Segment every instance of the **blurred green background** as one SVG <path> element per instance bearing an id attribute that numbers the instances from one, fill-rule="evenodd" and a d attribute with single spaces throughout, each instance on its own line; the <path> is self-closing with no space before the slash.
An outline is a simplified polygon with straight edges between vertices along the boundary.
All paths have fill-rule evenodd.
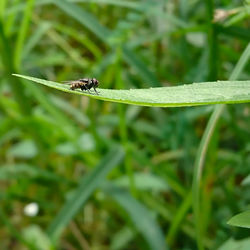
<path id="1" fill-rule="evenodd" d="M 100 250 L 107 249 L 233 249 L 241 244 L 242 249 L 250 249 L 249 229 L 233 227 L 225 224 L 233 215 L 250 208 L 249 184 L 250 158 L 250 104 L 229 105 L 225 107 L 209 143 L 200 189 L 200 217 L 194 216 L 192 205 L 192 185 L 199 144 L 214 106 L 207 106 L 184 108 L 150 108 L 110 103 L 64 93 L 16 78 L 11 73 L 24 74 L 59 82 L 86 77 L 96 77 L 100 82 L 100 87 L 117 89 L 144 88 L 159 86 L 173 86 L 187 83 L 229 79 L 234 68 L 250 40 L 249 1 L 233 0 L 177 1 L 155 0 L 1 0 L 0 5 L 0 200 L 0 249 L 68 249 Z M 238 80 L 249 79 L 250 66 L 249 59 L 237 77 Z"/>

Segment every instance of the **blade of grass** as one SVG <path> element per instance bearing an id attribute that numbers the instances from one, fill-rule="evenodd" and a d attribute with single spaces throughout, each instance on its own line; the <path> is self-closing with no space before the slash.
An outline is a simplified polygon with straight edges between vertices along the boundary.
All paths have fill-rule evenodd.
<path id="1" fill-rule="evenodd" d="M 95 56 L 97 60 L 101 60 L 102 58 L 102 52 L 99 48 L 95 43 L 93 43 L 92 39 L 79 33 L 78 31 L 68 26 L 57 23 L 55 26 L 55 29 L 61 32 L 70 36 L 81 44 L 86 47 L 86 49 L 90 52 Z"/>
<path id="2" fill-rule="evenodd" d="M 83 9 L 76 5 L 72 3 L 68 2 L 64 0 L 53 0 L 52 2 L 59 8 L 62 10 L 71 17 L 78 21 L 81 24 L 93 32 L 96 36 L 102 40 L 102 41 L 107 42 L 110 35 L 110 30 L 100 24 L 95 17 L 88 12 L 83 10 Z"/>
<path id="3" fill-rule="evenodd" d="M 14 225 L 12 225 L 4 211 L 2 207 L 0 207 L 0 217 L 1 221 L 9 231 L 11 235 L 24 245 L 28 247 L 28 249 L 35 250 L 36 250 L 36 247 L 32 244 L 24 239 L 17 229 L 16 229 Z"/>
<path id="4" fill-rule="evenodd" d="M 228 224 L 234 226 L 236 226 L 246 228 L 250 228 L 250 210 L 246 210 L 248 211 L 245 211 L 232 217 L 227 223 Z"/>
<path id="5" fill-rule="evenodd" d="M 88 65 L 88 61 L 81 57 L 77 50 L 72 47 L 60 34 L 53 29 L 48 29 L 46 33 L 49 38 L 62 49 L 65 53 L 69 55 L 69 56 L 76 64 L 82 68 L 84 68 Z M 37 16 L 33 15 L 33 19 L 36 24 L 39 25 L 40 22 L 41 24 L 41 21 Z"/>
<path id="6" fill-rule="evenodd" d="M 173 219 L 173 212 L 172 214 L 173 208 L 171 208 L 171 204 L 168 204 L 164 203 L 153 197 L 148 194 L 144 194 L 143 197 L 143 202 L 147 204 L 147 206 L 148 206 L 161 215 L 164 219 L 165 220 L 170 222 L 171 223 Z M 185 222 L 180 224 L 180 228 L 184 234 L 185 234 L 190 237 L 190 238 L 195 240 L 196 236 L 194 226 L 189 223 Z M 204 245 L 209 249 L 211 248 L 212 244 L 213 244 L 212 239 L 207 238 L 205 239 L 204 240 Z"/>
<path id="7" fill-rule="evenodd" d="M 56 241 L 59 237 L 62 232 L 70 221 L 76 214 L 79 210 L 85 203 L 90 196 L 94 191 L 101 183 L 104 180 L 108 173 L 122 161 L 124 154 L 123 150 L 119 147 L 116 146 L 110 150 L 94 170 L 89 174 L 81 179 L 78 187 L 75 191 L 71 198 L 67 201 L 49 226 L 47 231 L 51 239 Z"/>
<path id="8" fill-rule="evenodd" d="M 76 2 L 74 3 L 81 2 L 85 2 L 87 3 L 92 2 L 90 3 L 105 4 L 114 5 L 116 6 L 129 8 L 136 9 L 140 9 L 141 4 L 138 2 L 133 1 L 117 0 L 71 0 L 68 2 Z"/>
<path id="9" fill-rule="evenodd" d="M 0 181 L 5 180 L 7 181 L 13 179 L 31 178 L 30 179 L 35 178 L 33 179 L 40 178 L 49 181 L 57 182 L 61 182 L 65 184 L 72 184 L 73 182 L 60 175 L 58 175 L 54 173 L 44 169 L 40 169 L 39 167 L 24 163 L 19 163 L 15 164 L 1 164 L 0 173 Z"/>
<path id="10" fill-rule="evenodd" d="M 205 130 L 197 152 L 194 166 L 193 185 L 193 209 L 195 218 L 194 221 L 195 221 L 196 237 L 198 248 L 200 250 L 204 249 L 203 236 L 203 225 L 201 219 L 202 218 L 200 208 L 201 207 L 200 202 L 200 186 L 202 173 L 206 155 L 211 138 L 213 134 L 218 121 L 224 109 L 224 105 L 220 105 L 215 108 L 215 110 L 210 118 Z"/>
<path id="11" fill-rule="evenodd" d="M 21 64 L 22 52 L 27 34 L 31 17 L 33 7 L 34 3 L 34 0 L 28 0 L 26 4 L 26 6 L 23 18 L 21 24 L 21 28 L 20 26 L 19 31 L 15 47 L 15 51 L 14 64 L 17 70 L 18 69 L 19 69 Z"/>
<path id="12" fill-rule="evenodd" d="M 13 25 L 15 21 L 15 19 L 18 13 L 17 13 L 13 12 L 15 13 L 10 13 L 9 16 L 5 16 L 6 20 L 7 18 L 5 27 L 6 29 L 6 34 L 10 34 L 12 30 Z M 12 6 L 17 6 L 19 4 L 20 0 L 14 0 L 12 4 Z M 5 13 L 6 14 L 11 7 L 7 9 Z"/>
<path id="13" fill-rule="evenodd" d="M 215 24 L 213 23 L 214 7 L 214 0 L 206 0 L 207 16 L 207 23 L 208 29 L 207 38 L 209 49 L 209 73 L 208 80 L 216 80 L 217 78 L 218 70 L 218 66 L 217 64 L 218 60 L 217 55 L 218 57 L 218 48 L 217 43 L 218 45 L 217 37 L 217 33 Z"/>
<path id="14" fill-rule="evenodd" d="M 23 86 L 26 86 L 20 81 L 14 81 L 10 76 L 14 69 L 14 66 L 12 60 L 12 56 L 11 50 L 9 47 L 9 41 L 5 38 L 3 33 L 2 40 L 5 47 L 3 51 L 6 52 L 6 56 L 3 57 L 7 63 L 3 63 L 7 66 L 7 77 L 10 77 L 10 82 L 13 83 L 13 91 L 19 104 L 24 112 L 27 113 L 31 111 L 31 107 L 32 106 L 28 105 L 26 96 L 24 96 L 24 90 Z M 74 136 L 72 123 L 57 109 L 53 105 L 47 97 L 40 90 L 37 86 L 30 85 L 27 86 L 33 95 L 44 108 L 55 117 L 57 118 L 57 120 L 62 122 L 62 124 L 67 124 L 63 128 L 66 134 L 72 138 Z M 23 44 L 26 34 L 28 26 L 28 22 L 30 17 L 30 13 L 32 6 L 27 6 L 25 16 L 23 19 L 22 28 L 23 30 L 19 32 L 19 36 L 20 42 L 19 46 L 22 48 L 22 53 L 28 53 L 35 44 L 37 42 L 37 38 L 31 39 L 28 47 Z M 1 30 L 1 24 L 0 26 L 0 32 Z M 31 5 L 33 3 L 28 3 Z M 44 28 L 47 29 L 47 27 Z"/>
<path id="15" fill-rule="evenodd" d="M 40 23 L 37 27 L 35 32 L 31 35 L 27 42 L 24 46 L 22 53 L 22 58 L 25 58 L 32 50 L 38 43 L 46 33 L 49 29 L 51 27 L 50 23 L 46 22 L 40 22 Z"/>
<path id="16" fill-rule="evenodd" d="M 152 217 L 152 216 L 146 207 L 145 207 L 131 196 L 127 192 L 115 189 L 111 189 L 107 191 L 111 197 L 115 199 L 118 204 L 128 213 L 134 225 L 148 243 L 150 249 L 155 250 L 155 249 L 160 250 L 168 249 L 164 239 L 163 233 L 160 228 L 158 224 Z"/>
<path id="17" fill-rule="evenodd" d="M 118 109 L 120 124 L 120 135 L 122 144 L 126 152 L 124 162 L 127 176 L 129 177 L 130 189 L 131 193 L 135 196 L 136 196 L 136 189 L 134 179 L 133 169 L 131 163 L 131 153 L 129 145 L 128 137 L 126 120 L 125 113 L 125 109 L 124 105 L 120 104 L 119 106 L 118 104 Z M 116 86 L 119 88 L 124 88 L 124 83 L 122 77 L 121 55 L 122 55 L 120 48 L 117 48 L 117 59 L 115 65 L 116 65 L 115 69 L 116 73 Z"/>
<path id="18" fill-rule="evenodd" d="M 47 34 L 54 43 L 56 44 L 63 49 L 65 53 L 69 55 L 69 56 L 78 66 L 82 68 L 86 68 L 88 65 L 88 61 L 79 54 L 76 49 L 75 49 L 58 33 L 54 30 L 48 30 Z"/>
<path id="19" fill-rule="evenodd" d="M 225 21 L 224 26 L 227 27 L 235 25 L 237 23 L 241 22 L 245 19 L 249 18 L 249 13 L 250 9 L 249 5 L 250 6 L 248 2 L 248 5 L 246 5 L 245 9 L 241 9 L 238 13 L 232 16 L 227 20 Z"/>
<path id="20" fill-rule="evenodd" d="M 4 20 L 3 19 L 4 17 L 4 13 L 7 1 L 5 0 L 1 0 L 0 5 L 0 19 Z"/>
<path id="21" fill-rule="evenodd" d="M 63 112 L 60 112 L 58 108 L 56 108 L 54 104 L 52 102 L 46 95 L 46 94 L 42 92 L 40 88 L 37 88 L 37 86 L 30 85 L 29 88 L 29 89 L 32 93 L 32 94 L 45 110 L 47 110 L 60 124 L 64 124 L 64 126 L 62 126 L 62 129 L 68 137 L 72 139 L 75 138 L 76 134 L 75 132 L 76 130 L 71 120 L 70 120 L 65 116 Z"/>
<path id="22" fill-rule="evenodd" d="M 79 3 L 83 2 L 90 3 L 96 2 L 94 3 L 101 3 L 119 6 L 120 7 L 124 7 L 132 9 L 140 10 L 144 11 L 144 10 L 141 6 L 141 2 L 127 1 L 121 0 L 123 1 L 111 0 L 68 0 L 68 2 L 75 3 Z M 25 8 L 25 3 L 17 3 L 21 1 L 19 0 L 14 0 L 17 2 L 13 4 L 13 7 L 8 8 L 4 14 L 7 16 L 12 15 L 10 14 L 15 14 L 21 11 Z M 49 4 L 53 3 L 54 0 L 40 0 L 35 2 L 35 6 L 49 5 Z"/>
<path id="23" fill-rule="evenodd" d="M 201 209 L 200 200 L 200 188 L 202 173 L 209 144 L 219 119 L 226 105 L 217 105 L 209 120 L 204 133 L 201 140 L 196 156 L 194 166 L 194 171 L 192 187 L 193 191 L 193 208 L 195 220 L 196 238 L 197 244 L 199 249 L 204 249 L 203 237 L 202 228 L 201 214 L 200 207 Z M 231 74 L 230 79 L 232 81 L 238 78 L 242 72 L 247 63 L 250 56 L 250 43 L 249 43 Z"/>
<path id="24" fill-rule="evenodd" d="M 250 241 L 250 237 L 248 237 L 240 240 L 236 240 L 232 238 L 230 238 L 219 247 L 218 250 L 247 250 L 249 249 Z"/>
<path id="25" fill-rule="evenodd" d="M 112 32 L 108 29 L 100 24 L 95 17 L 88 12 L 84 11 L 83 9 L 72 3 L 64 1 L 65 0 L 53 0 L 54 4 L 61 9 L 70 16 L 76 20 L 81 24 L 87 28 L 92 32 L 100 39 L 105 43 L 112 48 L 113 44 L 109 44 L 109 39 L 112 35 Z M 125 47 L 122 49 L 124 54 L 124 58 L 127 62 L 129 64 L 136 69 L 141 78 L 148 82 L 155 85 L 159 83 L 156 77 L 153 73 L 149 71 L 142 61 L 130 50 Z"/>
<path id="26" fill-rule="evenodd" d="M 51 95 L 50 94 L 50 99 L 53 104 L 59 109 L 66 113 L 70 114 L 73 118 L 73 120 L 86 127 L 89 127 L 90 125 L 90 120 L 88 116 L 84 113 L 82 112 L 76 107 L 69 105 L 68 101 L 67 101 L 64 99 L 57 96 Z"/>
<path id="27" fill-rule="evenodd" d="M 145 65 L 136 55 L 136 54 L 132 52 L 129 48 L 125 47 L 122 48 L 123 56 L 123 57 L 131 67 L 134 67 L 143 80 L 146 81 L 146 86 L 155 86 L 159 85 L 159 83 L 155 75 L 147 69 Z"/>
<path id="28" fill-rule="evenodd" d="M 250 55 L 250 44 L 249 42 L 246 48 L 242 54 L 232 73 L 231 72 L 230 80 L 234 80 L 238 79 L 244 68 L 248 62 Z"/>
<path id="29" fill-rule="evenodd" d="M 135 230 L 132 230 L 131 227 L 127 226 L 125 226 L 122 228 L 117 232 L 113 235 L 110 245 L 110 250 L 120 250 L 125 249 L 127 248 L 129 243 L 135 238 L 137 234 L 136 234 Z"/>
<path id="30" fill-rule="evenodd" d="M 207 0 L 205 1 L 207 16 L 207 41 L 209 50 L 208 57 L 208 79 L 213 80 L 217 79 L 218 69 L 218 61 L 217 54 L 218 56 L 217 36 L 217 32 L 215 28 L 215 24 L 213 23 L 214 7 L 214 0 Z M 223 110 L 223 107 L 212 114 L 211 118 L 208 123 L 207 127 L 210 127 L 210 129 L 205 131 L 201 141 L 200 146 L 198 150 L 197 155 L 204 155 L 207 150 L 209 143 L 215 129 L 215 126 Z M 200 204 L 193 202 L 194 214 L 197 210 L 197 218 L 195 215 L 196 234 L 196 238 L 197 246 L 199 250 L 204 250 L 203 237 L 204 227 L 200 212 L 198 218 L 198 210 L 200 210 Z M 195 166 L 204 164 L 204 159 L 201 158 L 197 160 L 201 162 L 195 162 Z M 193 180 L 201 178 L 199 173 L 194 172 Z M 195 198 L 193 194 L 193 201 Z M 200 192 L 196 189 L 195 191 Z M 209 139 L 207 140 L 203 138 Z M 199 170 L 202 171 L 202 169 Z"/>
<path id="31" fill-rule="evenodd" d="M 54 82 L 36 78 L 17 74 L 12 75 L 19 77 L 39 83 L 65 92 L 88 96 L 97 99 L 121 103 L 132 104 L 146 106 L 171 107 L 204 105 L 208 104 L 227 103 L 239 103 L 250 102 L 250 81 L 225 81 L 209 82 L 188 84 L 175 87 L 164 87 L 144 89 L 117 90 L 109 89 L 98 89 L 99 93 L 98 95 L 78 90 L 71 90 L 69 85 Z"/>
<path id="32" fill-rule="evenodd" d="M 180 207 L 176 212 L 174 218 L 168 231 L 167 237 L 166 238 L 169 245 L 172 245 L 174 241 L 178 231 L 180 228 L 181 223 L 187 213 L 187 212 L 190 208 L 192 204 L 192 193 L 193 192 L 189 191 Z"/>
<path id="33" fill-rule="evenodd" d="M 12 89 L 14 96 L 20 107 L 22 113 L 25 114 L 29 114 L 31 111 L 28 98 L 26 96 L 24 92 L 23 83 L 19 80 L 14 80 L 11 76 L 12 71 L 16 71 L 14 65 L 12 51 L 10 45 L 11 44 L 5 33 L 3 24 L 0 19 L 0 41 L 1 57 L 0 57 L 5 68 L 4 67 L 6 77 L 8 80 Z"/>
<path id="34" fill-rule="evenodd" d="M 232 36 L 234 38 L 238 37 L 236 38 L 243 39 L 249 41 L 250 39 L 250 34 L 249 30 L 241 27 L 235 27 L 237 26 L 231 27 L 224 27 L 220 25 L 217 25 L 216 30 L 217 28 L 217 32 L 221 33 L 219 34 L 224 34 L 230 36 Z"/>

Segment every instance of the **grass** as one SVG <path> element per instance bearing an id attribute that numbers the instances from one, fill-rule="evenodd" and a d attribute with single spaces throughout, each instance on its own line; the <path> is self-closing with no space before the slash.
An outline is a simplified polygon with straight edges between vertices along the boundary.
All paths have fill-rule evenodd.
<path id="1" fill-rule="evenodd" d="M 199 249 L 204 249 L 202 231 L 203 223 L 200 218 L 202 218 L 201 214 L 200 195 L 200 190 L 202 174 L 206 156 L 210 142 L 216 128 L 217 123 L 225 108 L 225 105 L 219 105 L 215 107 L 215 108 L 210 118 L 203 136 L 197 153 L 196 158 L 194 169 L 193 186 L 193 207 L 196 218 L 197 241 Z M 250 57 L 250 45 L 249 43 L 242 55 L 230 76 L 229 80 L 236 80 L 240 75 L 246 65 L 247 62 Z"/>
<path id="2" fill-rule="evenodd" d="M 246 228 L 250 228 L 250 218 L 249 220 L 250 216 L 249 215 L 250 211 L 248 210 L 246 211 L 245 211 L 241 213 L 236 215 L 230 219 L 227 223 L 230 225 Z"/>
<path id="3" fill-rule="evenodd" d="M 97 94 L 90 93 L 79 90 L 71 90 L 69 85 L 48 81 L 32 77 L 15 74 L 12 75 L 19 77 L 39 83 L 65 92 L 81 95 L 86 95 L 97 99 L 128 104 L 132 104 L 145 106 L 162 107 L 168 107 L 191 106 L 224 103 L 239 103 L 250 102 L 250 81 L 225 81 L 211 82 L 188 84 L 182 86 L 172 87 L 164 87 L 145 89 L 116 90 L 108 89 L 99 89 Z"/>
<path id="4" fill-rule="evenodd" d="M 71 196 L 71 197 L 51 223 L 48 228 L 48 235 L 50 235 L 50 238 L 55 241 L 59 237 L 62 232 L 67 226 L 71 219 L 84 204 L 89 197 L 109 172 L 120 163 L 123 157 L 124 153 L 121 148 L 115 148 L 109 151 L 107 155 L 103 159 L 92 173 L 86 176 L 80 181 L 79 186 L 75 192 Z"/>
<path id="5" fill-rule="evenodd" d="M 249 157 L 249 66 L 248 4 L 226 0 L 218 5 L 216 1 L 161 1 L 59 0 L 27 1 L 13 0 L 0 2 L 0 46 L 2 53 L 0 59 L 0 164 L 1 206 L 0 215 L 3 225 L 0 229 L 2 249 L 99 249 L 230 249 L 249 244 L 247 232 L 249 212 L 249 197 L 248 192 L 250 164 Z M 95 76 L 101 83 L 98 95 L 70 90 L 62 81 Z M 39 210 L 37 215 L 32 217 L 24 213 L 24 207 L 33 202 L 37 203 Z M 224 20 L 213 21 L 214 10 L 221 8 L 228 14 Z"/>

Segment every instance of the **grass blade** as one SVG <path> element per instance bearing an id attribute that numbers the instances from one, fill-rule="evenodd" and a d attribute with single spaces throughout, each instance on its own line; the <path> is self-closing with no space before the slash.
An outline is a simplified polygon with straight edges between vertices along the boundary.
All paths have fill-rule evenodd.
<path id="1" fill-rule="evenodd" d="M 247 250 L 249 249 L 250 241 L 250 237 L 245 238 L 240 240 L 236 240 L 232 238 L 228 239 L 225 243 L 222 243 L 224 244 L 217 249 L 220 250 Z"/>
<path id="2" fill-rule="evenodd" d="M 250 55 L 250 44 L 249 42 L 246 48 L 242 54 L 242 55 L 239 60 L 232 73 L 230 77 L 230 80 L 236 80 L 240 75 L 243 69 L 248 62 Z"/>
<path id="3" fill-rule="evenodd" d="M 96 18 L 88 12 L 83 10 L 83 9 L 76 5 L 72 3 L 64 1 L 65 0 L 53 0 L 54 4 L 61 9 L 70 16 L 76 20 L 81 24 L 87 28 L 106 44 L 112 48 L 113 46 L 114 45 L 109 43 L 109 39 L 112 35 L 112 32 L 108 29 L 100 24 Z M 123 50 L 124 58 L 127 62 L 130 65 L 137 70 L 138 74 L 145 80 L 149 82 L 154 84 L 158 82 L 156 77 L 153 73 L 149 71 L 142 61 L 129 49 L 124 47 Z"/>
<path id="4" fill-rule="evenodd" d="M 5 9 L 7 1 L 6 0 L 2 0 L 0 3 L 0 19 L 3 19 Z"/>
<path id="5" fill-rule="evenodd" d="M 245 211 L 232 217 L 227 223 L 228 224 L 234 226 L 236 226 L 246 228 L 250 228 L 250 210 L 246 210 L 248 211 Z"/>
<path id="6" fill-rule="evenodd" d="M 99 23 L 95 18 L 95 17 L 88 12 L 83 10 L 83 9 L 76 5 L 72 3 L 64 1 L 65 0 L 53 0 L 54 4 L 61 9 L 70 16 L 75 19 L 81 24 L 86 27 L 90 30 L 98 37 L 103 41 L 107 41 L 107 39 L 110 35 L 110 31 L 105 27 L 99 24 Z"/>
<path id="7" fill-rule="evenodd" d="M 201 218 L 201 213 L 200 190 L 200 186 L 202 175 L 203 167 L 205 162 L 206 154 L 208 150 L 209 144 L 213 135 L 218 121 L 224 109 L 224 105 L 220 105 L 216 107 L 209 120 L 204 133 L 197 152 L 194 166 L 193 185 L 192 184 L 193 194 L 193 209 L 195 217 L 196 237 L 197 241 L 198 249 L 204 249 L 203 236 L 203 229 L 202 231 L 203 224 Z"/>
<path id="8" fill-rule="evenodd" d="M 24 14 L 24 15 L 18 35 L 16 43 L 15 52 L 14 64 L 17 69 L 19 69 L 21 62 L 22 55 L 22 51 L 24 46 L 25 39 L 28 31 L 29 24 L 31 17 L 34 1 L 35 0 L 30 0 L 26 3 L 27 5 Z"/>
<path id="9" fill-rule="evenodd" d="M 164 237 L 159 225 L 156 222 L 152 217 L 149 211 L 140 203 L 131 196 L 127 192 L 118 190 L 109 190 L 109 193 L 119 204 L 122 207 L 126 210 L 135 226 L 139 232 L 143 235 L 144 238 L 147 242 L 150 248 L 150 249 L 155 250 L 153 249 L 162 250 L 167 249 L 167 246 L 165 242 Z"/>
<path id="10" fill-rule="evenodd" d="M 240 27 L 234 26 L 230 27 L 226 27 L 218 25 L 216 28 L 217 28 L 217 31 L 223 34 L 225 34 L 234 38 L 236 37 L 243 40 L 249 41 L 250 37 L 250 32 L 249 34 L 248 29 Z"/>
<path id="11" fill-rule="evenodd" d="M 14 65 L 12 51 L 10 44 L 11 44 L 10 40 L 8 38 L 5 33 L 5 29 L 4 25 L 0 19 L 0 45 L 1 55 L 0 59 L 2 60 L 2 65 L 4 65 L 3 78 L 6 74 L 6 77 L 8 80 L 12 89 L 15 98 L 20 106 L 20 108 L 23 114 L 28 114 L 31 112 L 29 100 L 25 94 L 24 90 L 24 86 L 21 81 L 17 80 L 15 81 L 11 76 L 11 72 L 16 71 Z"/>
<path id="12" fill-rule="evenodd" d="M 13 74 L 13 75 L 45 85 L 65 92 L 89 96 L 97 99 L 121 103 L 132 104 L 144 106 L 172 107 L 185 106 L 192 106 L 223 103 L 239 103 L 250 102 L 250 81 L 222 81 L 212 82 L 196 83 L 174 87 L 164 87 L 144 89 L 117 90 L 109 89 L 98 89 L 99 95 L 89 93 L 78 90 L 70 90 L 70 86 L 63 84 L 23 75 Z"/>
<path id="13" fill-rule="evenodd" d="M 167 241 L 170 246 L 172 245 L 177 234 L 178 230 L 180 230 L 181 223 L 186 215 L 192 204 L 192 193 L 190 192 L 188 192 L 183 202 L 179 208 L 176 212 L 175 216 L 168 231 L 167 238 L 166 236 Z"/>
<path id="14" fill-rule="evenodd" d="M 220 117 L 223 112 L 225 105 L 217 105 L 214 110 L 209 120 L 204 133 L 201 140 L 196 157 L 194 167 L 194 173 L 192 186 L 193 198 L 193 209 L 195 218 L 196 238 L 199 249 L 204 249 L 202 238 L 202 228 L 201 211 L 200 206 L 201 208 L 200 199 L 200 187 L 203 169 L 208 148 L 210 142 L 215 129 Z M 244 68 L 247 63 L 248 59 L 250 55 L 250 49 L 249 45 L 248 45 L 242 54 L 229 79 L 233 81 L 239 77 Z"/>
<path id="15" fill-rule="evenodd" d="M 48 31 L 51 25 L 47 22 L 42 22 L 37 28 L 36 30 L 30 37 L 27 41 L 28 42 L 24 45 L 22 54 L 22 58 L 26 58 L 26 57 L 38 43 L 42 38 L 44 34 Z"/>
<path id="16" fill-rule="evenodd" d="M 0 207 L 0 214 L 1 224 L 3 224 L 10 232 L 13 237 L 21 242 L 31 250 L 35 250 L 36 249 L 33 244 L 30 244 L 20 233 L 13 224 L 12 225 L 8 217 L 5 213 L 2 207 Z"/>
<path id="17" fill-rule="evenodd" d="M 116 165 L 120 163 L 124 155 L 123 150 L 119 147 L 116 146 L 115 148 L 111 149 L 109 153 L 102 160 L 96 168 L 91 173 L 86 176 L 84 176 L 75 192 L 72 196 L 64 205 L 60 211 L 52 222 L 48 229 L 48 233 L 52 240 L 56 240 L 70 221 L 84 204 L 93 192 L 101 183 L 101 182 L 107 175 Z"/>
<path id="18" fill-rule="evenodd" d="M 140 11 L 140 10 L 143 11 L 145 10 L 141 7 L 141 3 L 139 2 L 129 1 L 119 0 L 121 1 L 113 0 L 67 0 L 67 2 L 74 3 L 92 3 L 103 4 L 112 5 L 125 8 L 134 9 Z M 15 3 L 14 2 L 13 6 L 7 9 L 4 14 L 6 16 L 8 16 L 12 14 L 15 14 L 21 11 L 25 8 L 25 3 L 17 3 L 19 2 Z M 48 5 L 52 3 L 53 3 L 54 0 L 40 0 L 35 2 L 35 6 L 37 7 L 38 6 Z M 2 0 L 3 2 L 7 0 Z M 21 0 L 16 0 L 19 1 Z"/>

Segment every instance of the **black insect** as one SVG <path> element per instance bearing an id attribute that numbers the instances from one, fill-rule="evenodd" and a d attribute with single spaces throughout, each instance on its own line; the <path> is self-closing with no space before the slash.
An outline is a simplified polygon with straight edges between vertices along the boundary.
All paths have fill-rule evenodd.
<path id="1" fill-rule="evenodd" d="M 70 89 L 73 90 L 80 88 L 82 91 L 86 91 L 87 89 L 88 93 L 91 88 L 93 88 L 97 95 L 99 93 L 96 90 L 97 86 L 98 88 L 99 82 L 96 78 L 84 78 L 82 79 L 72 81 L 68 81 L 65 83 L 71 84 Z"/>

